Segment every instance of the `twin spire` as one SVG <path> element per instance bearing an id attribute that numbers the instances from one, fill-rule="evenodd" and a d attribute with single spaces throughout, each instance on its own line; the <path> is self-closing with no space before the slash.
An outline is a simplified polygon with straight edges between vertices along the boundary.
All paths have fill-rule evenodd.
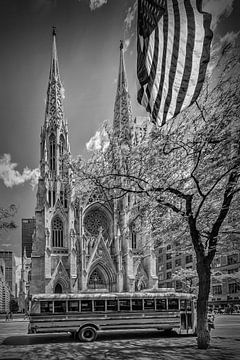
<path id="1" fill-rule="evenodd" d="M 53 35 L 52 53 L 50 69 L 48 86 L 47 93 L 46 110 L 45 117 L 45 122 L 47 126 L 52 125 L 60 125 L 63 120 L 64 122 L 63 98 L 64 89 L 60 77 L 59 66 L 57 53 L 56 40 L 56 28 L 53 26 L 52 37 Z"/>
<path id="2" fill-rule="evenodd" d="M 130 96 L 128 90 L 127 78 L 126 74 L 124 58 L 124 54 L 123 41 L 120 41 L 120 57 L 118 77 L 117 89 L 114 108 L 114 112 L 113 129 L 115 138 L 118 139 L 121 144 L 130 144 L 131 140 L 132 115 Z"/>
<path id="3" fill-rule="evenodd" d="M 122 143 L 129 143 L 131 139 L 132 113 L 131 104 L 128 88 L 126 72 L 125 67 L 124 56 L 123 41 L 120 41 L 120 56 L 118 78 L 117 89 L 114 108 L 113 130 L 115 138 L 117 139 Z M 56 43 L 56 28 L 53 26 L 52 37 L 53 35 L 52 53 L 48 86 L 47 95 L 45 124 L 49 126 L 50 124 L 55 125 L 60 125 L 61 121 L 64 121 L 63 100 L 63 88 L 60 77 L 59 66 Z"/>

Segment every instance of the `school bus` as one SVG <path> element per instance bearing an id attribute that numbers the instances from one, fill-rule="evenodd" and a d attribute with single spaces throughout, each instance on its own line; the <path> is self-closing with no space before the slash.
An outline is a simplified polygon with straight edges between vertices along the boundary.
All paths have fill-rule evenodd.
<path id="1" fill-rule="evenodd" d="M 180 293 L 172 291 L 155 291 L 153 292 L 117 293 L 89 293 L 67 294 L 41 294 L 33 295 L 31 300 L 30 319 L 28 333 L 44 333 L 69 332 L 73 335 L 75 339 L 86 342 L 94 341 L 99 331 L 114 331 L 118 330 L 129 331 L 139 329 L 155 329 L 169 331 L 175 330 L 178 333 L 195 333 L 196 320 L 194 308 L 194 298 L 192 294 Z"/>

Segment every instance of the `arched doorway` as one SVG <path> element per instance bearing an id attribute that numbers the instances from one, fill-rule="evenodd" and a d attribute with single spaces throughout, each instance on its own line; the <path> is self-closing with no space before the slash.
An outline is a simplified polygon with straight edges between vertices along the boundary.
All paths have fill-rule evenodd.
<path id="1" fill-rule="evenodd" d="M 62 294 L 60 293 L 64 292 L 61 290 L 63 290 L 61 285 L 58 283 L 57 283 L 55 287 L 54 293 Z"/>
<path id="2" fill-rule="evenodd" d="M 107 289 L 108 287 L 108 282 L 102 271 L 98 268 L 95 268 L 92 272 L 89 277 L 88 284 L 88 289 Z"/>

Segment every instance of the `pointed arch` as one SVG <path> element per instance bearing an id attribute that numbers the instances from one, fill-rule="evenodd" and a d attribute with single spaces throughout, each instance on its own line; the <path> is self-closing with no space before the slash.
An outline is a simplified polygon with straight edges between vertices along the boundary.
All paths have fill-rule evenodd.
<path id="1" fill-rule="evenodd" d="M 51 227 L 52 245 L 52 247 L 63 247 L 63 231 L 64 229 L 63 222 L 59 215 L 55 215 L 52 220 Z"/>
<path id="2" fill-rule="evenodd" d="M 96 267 L 91 273 L 88 280 L 88 288 L 91 289 L 106 289 L 108 286 L 108 279 L 100 267 Z"/>
<path id="3" fill-rule="evenodd" d="M 54 292 L 55 293 L 59 294 L 63 293 L 63 289 L 61 284 L 59 282 L 55 285 Z"/>
<path id="4" fill-rule="evenodd" d="M 105 263 L 103 259 L 96 259 L 98 260 L 94 261 L 89 272 L 88 281 L 87 280 L 87 285 L 89 289 L 106 289 L 110 291 L 115 287 L 116 283 L 116 274 L 114 270 L 108 265 L 110 264 Z M 96 277 L 96 279 L 94 282 L 94 277 Z"/>
<path id="5" fill-rule="evenodd" d="M 49 165 L 50 171 L 55 171 L 56 169 L 56 138 L 54 134 L 55 133 L 51 133 L 49 137 Z"/>

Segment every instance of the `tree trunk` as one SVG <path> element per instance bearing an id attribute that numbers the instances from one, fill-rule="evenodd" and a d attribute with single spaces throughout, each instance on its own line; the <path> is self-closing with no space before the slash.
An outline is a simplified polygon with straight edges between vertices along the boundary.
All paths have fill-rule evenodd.
<path id="1" fill-rule="evenodd" d="M 210 283 L 211 273 L 210 266 L 205 256 L 198 259 L 197 264 L 197 269 L 199 281 L 199 290 L 197 302 L 197 343 L 199 349 L 208 349 L 210 342 L 210 334 L 208 328 L 208 300 L 210 289 Z"/>

